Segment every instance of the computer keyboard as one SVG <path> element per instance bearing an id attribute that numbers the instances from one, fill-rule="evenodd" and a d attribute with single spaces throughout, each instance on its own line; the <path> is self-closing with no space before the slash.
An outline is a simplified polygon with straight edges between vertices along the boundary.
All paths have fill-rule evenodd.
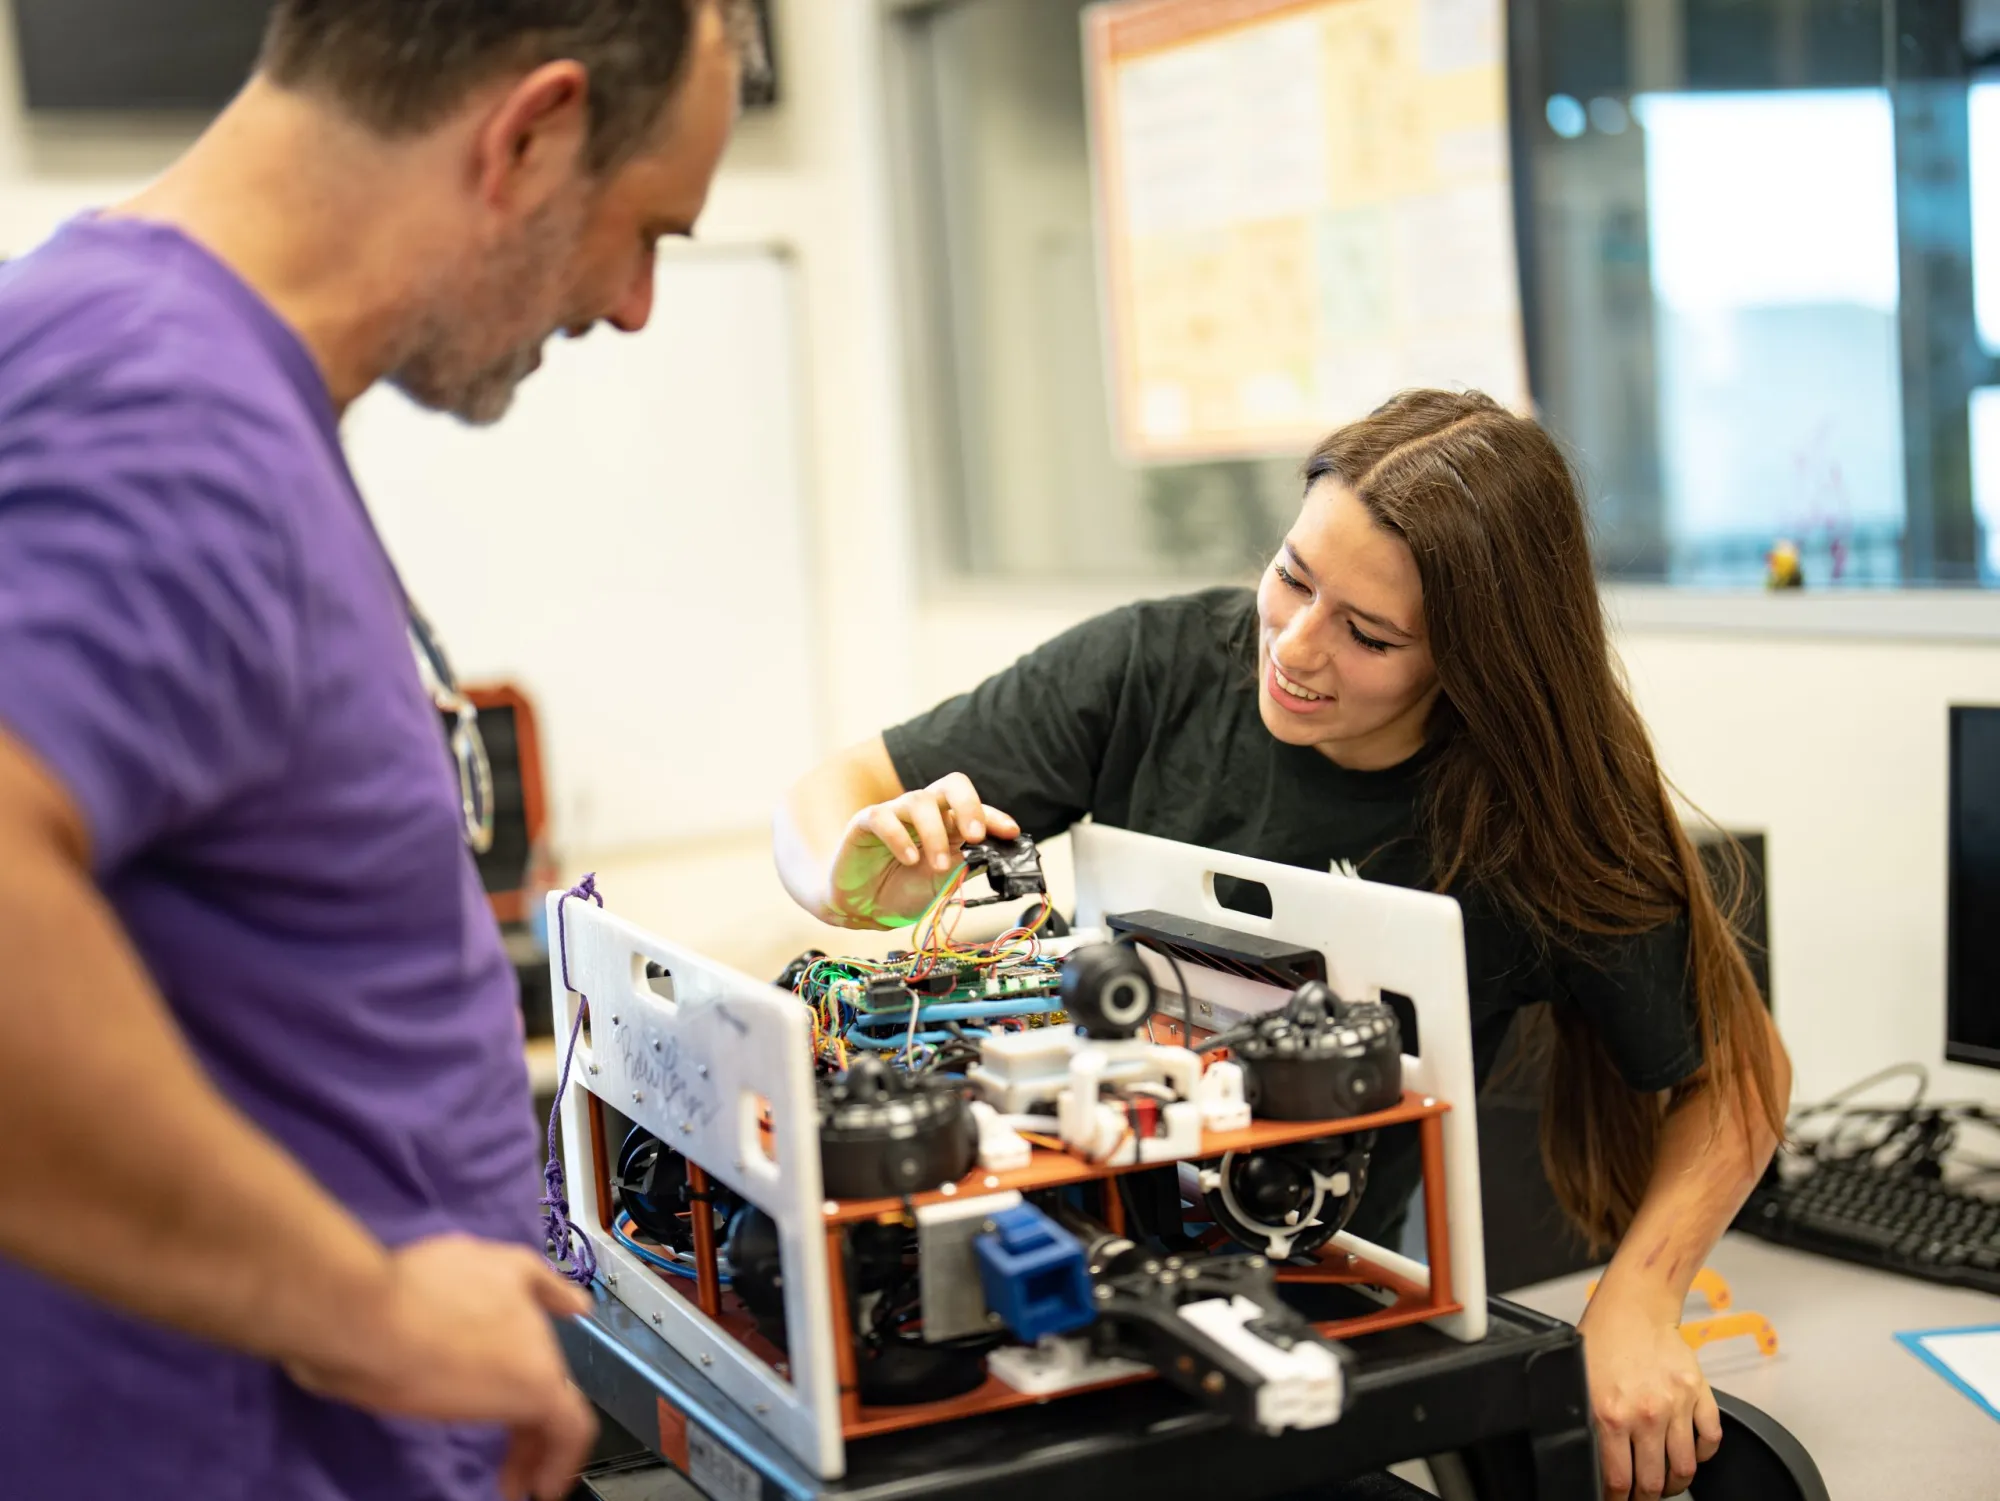
<path id="1" fill-rule="evenodd" d="M 1907 1275 L 2000 1294 L 2000 1201 L 1978 1197 L 1931 1180 L 1889 1173 L 1862 1163 L 1818 1162 L 1802 1176 L 1786 1180 L 1770 1177 L 1754 1192 L 1736 1219 L 1735 1228 L 1771 1241 Z"/>

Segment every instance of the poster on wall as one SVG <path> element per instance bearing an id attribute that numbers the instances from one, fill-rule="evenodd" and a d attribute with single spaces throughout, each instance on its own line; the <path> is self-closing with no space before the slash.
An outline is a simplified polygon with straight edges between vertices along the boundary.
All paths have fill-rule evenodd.
<path id="1" fill-rule="evenodd" d="M 1477 388 L 1518 409 L 1528 405 L 1509 160 L 1503 0 L 1123 0 L 1091 8 L 1086 23 L 1110 383 L 1120 449 L 1141 463 L 1298 452 L 1405 386 Z"/>

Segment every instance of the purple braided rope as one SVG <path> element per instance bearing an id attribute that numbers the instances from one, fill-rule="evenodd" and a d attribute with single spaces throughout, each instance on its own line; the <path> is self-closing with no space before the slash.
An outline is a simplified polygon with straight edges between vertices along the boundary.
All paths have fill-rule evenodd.
<path id="1" fill-rule="evenodd" d="M 580 1004 L 564 1057 L 562 1071 L 548 1123 L 548 1154 L 544 1173 L 545 1195 L 541 1202 L 544 1213 L 545 1245 L 547 1255 L 563 1277 L 587 1286 L 597 1275 L 597 1261 L 589 1239 L 571 1222 L 564 1168 L 558 1153 L 558 1135 L 561 1105 L 580 1032 L 589 1007 L 588 997 L 579 993 Z M 592 872 L 559 899 L 556 923 L 562 980 L 565 993 L 573 991 L 568 970 L 564 909 L 571 898 L 583 898 L 604 906 Z"/>

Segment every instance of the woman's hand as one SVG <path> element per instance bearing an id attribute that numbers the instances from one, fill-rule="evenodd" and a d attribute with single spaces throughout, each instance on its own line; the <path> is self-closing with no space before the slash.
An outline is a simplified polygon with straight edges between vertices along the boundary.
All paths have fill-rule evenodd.
<path id="1" fill-rule="evenodd" d="M 860 809 L 851 817 L 833 857 L 827 885 L 827 913 L 851 927 L 895 927 L 915 920 L 932 903 L 958 863 L 962 846 L 992 837 L 1016 838 L 1020 831 L 1017 822 L 1005 812 L 982 803 L 969 777 L 955 772 L 928 786 Z"/>
<path id="2" fill-rule="evenodd" d="M 1721 1441 L 1721 1421 L 1716 1402 L 1696 1358 L 1673 1322 L 1663 1321 L 1652 1311 L 1621 1302 L 1602 1287 L 1581 1319 L 1592 1404 L 1598 1430 L 1605 1496 L 1612 1501 L 1649 1501 L 1686 1492 L 1698 1465 L 1715 1455 Z"/>

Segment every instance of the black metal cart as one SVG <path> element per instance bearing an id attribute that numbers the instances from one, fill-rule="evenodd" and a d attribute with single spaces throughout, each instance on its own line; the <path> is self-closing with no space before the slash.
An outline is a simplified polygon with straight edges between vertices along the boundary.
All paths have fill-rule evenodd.
<path id="1" fill-rule="evenodd" d="M 1347 1410 L 1334 1426 L 1275 1438 L 1247 1435 L 1159 1381 L 1123 1387 L 848 1444 L 849 1472 L 841 1481 L 822 1481 L 773 1444 L 757 1425 L 623 1305 L 600 1294 L 595 1312 L 564 1327 L 564 1342 L 577 1382 L 594 1403 L 653 1452 L 673 1459 L 586 1484 L 615 1501 L 679 1501 L 704 1492 L 716 1501 L 898 1501 L 918 1497 L 968 1501 L 1094 1501 L 1141 1495 L 1154 1501 L 1274 1501 L 1420 1457 L 1457 1453 L 1482 1501 L 1596 1501 L 1601 1494 L 1581 1338 L 1571 1325 L 1493 1298 L 1488 1338 L 1465 1345 L 1421 1324 L 1356 1338 Z"/>

